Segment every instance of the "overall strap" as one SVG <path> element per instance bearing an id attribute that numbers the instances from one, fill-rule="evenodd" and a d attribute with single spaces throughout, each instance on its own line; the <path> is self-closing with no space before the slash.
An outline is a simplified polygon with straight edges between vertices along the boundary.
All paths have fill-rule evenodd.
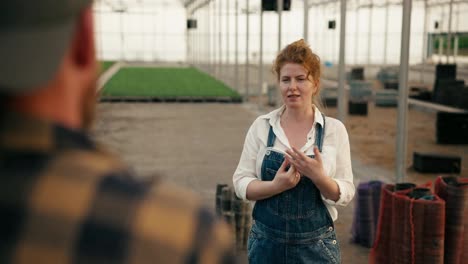
<path id="1" fill-rule="evenodd" d="M 274 134 L 272 126 L 270 124 L 269 135 L 268 133 L 267 147 L 273 147 L 274 143 L 276 139 L 276 135 Z"/>
<path id="2" fill-rule="evenodd" d="M 323 122 L 323 126 L 318 123 L 316 123 L 316 133 L 315 144 L 319 149 L 320 152 L 322 152 L 324 136 L 325 136 L 325 116 L 322 112 Z"/>

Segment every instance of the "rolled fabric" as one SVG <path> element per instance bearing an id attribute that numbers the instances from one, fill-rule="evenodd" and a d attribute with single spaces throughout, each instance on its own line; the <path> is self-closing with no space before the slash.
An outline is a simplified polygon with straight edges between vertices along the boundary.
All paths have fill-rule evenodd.
<path id="1" fill-rule="evenodd" d="M 392 195 L 393 203 L 392 224 L 393 226 L 391 236 L 393 257 L 394 263 L 399 263 L 403 264 L 408 263 L 412 263 L 411 252 L 412 254 L 412 230 L 408 223 L 410 222 L 410 203 L 407 194 L 413 190 L 416 186 L 414 183 L 405 182 L 395 184 L 395 191 Z"/>
<path id="2" fill-rule="evenodd" d="M 420 187 L 414 188 L 413 184 L 400 184 L 396 192 L 396 185 L 386 185 L 382 186 L 379 220 L 377 227 L 377 237 L 370 254 L 370 263 L 374 264 L 388 264 L 392 263 L 405 264 L 433 263 L 442 264 L 444 252 L 445 214 L 445 202 L 439 197 L 431 192 L 428 188 L 431 184 L 426 184 Z"/>
<path id="3" fill-rule="evenodd" d="M 352 240 L 355 243 L 370 247 L 372 244 L 373 231 L 372 228 L 373 223 L 372 218 L 372 190 L 370 185 L 367 182 L 359 184 L 357 191 L 357 196 L 355 201 L 356 205 L 356 208 L 353 221 Z"/>
<path id="4" fill-rule="evenodd" d="M 224 187 L 228 187 L 228 185 L 226 184 L 219 184 L 219 182 L 216 186 L 215 203 L 215 208 L 217 216 L 220 217 L 222 214 L 222 190 Z"/>
<path id="5" fill-rule="evenodd" d="M 458 178 L 450 176 L 443 177 L 439 176 L 436 180 L 434 188 L 435 193 L 443 199 L 446 203 L 446 214 L 445 237 L 444 263 L 457 264 L 467 263 L 468 255 L 468 178 L 464 177 L 458 177 Z"/>
<path id="6" fill-rule="evenodd" d="M 429 188 L 422 187 L 404 190 L 393 193 L 393 220 L 392 241 L 393 263 L 430 264 L 443 264 L 444 248 L 445 220 L 445 202 L 439 197 L 431 193 Z M 421 198 L 426 196 L 426 199 L 416 199 L 412 197 Z M 433 199 L 426 200 L 431 195 Z"/>
<path id="7" fill-rule="evenodd" d="M 411 214 L 411 199 L 407 195 L 411 189 L 399 191 L 392 193 L 392 205 L 393 203 L 392 212 L 392 223 L 391 244 L 393 256 L 393 263 L 406 264 L 410 264 L 413 262 L 412 255 L 412 232 L 410 224 Z"/>
<path id="8" fill-rule="evenodd" d="M 411 206 L 411 213 L 410 224 L 412 231 L 412 259 L 414 264 L 443 264 L 444 258 L 445 219 L 445 201 L 436 195 L 424 195 L 422 194 L 423 190 L 420 190 L 420 198 L 416 199 L 410 199 Z M 430 192 L 429 188 L 426 192 Z"/>
<path id="9" fill-rule="evenodd" d="M 227 212 L 231 212 L 232 210 L 232 204 L 233 192 L 231 186 L 221 187 L 221 213 Z"/>
<path id="10" fill-rule="evenodd" d="M 380 202 L 381 196 L 382 186 L 384 183 L 380 181 L 370 181 L 369 184 L 373 190 L 372 193 L 373 210 L 374 230 L 378 229 L 377 228 L 378 221 L 380 210 Z M 375 238 L 374 236 L 374 240 L 375 242 Z"/>
<path id="11" fill-rule="evenodd" d="M 369 258 L 369 264 L 380 264 L 395 263 L 393 260 L 393 254 L 391 244 L 392 244 L 391 237 L 393 226 L 392 222 L 393 216 L 393 194 L 395 185 L 391 184 L 385 184 L 381 186 L 380 204 L 379 209 L 380 207 L 376 233 L 376 238 L 373 246 L 370 253 Z"/>
<path id="12" fill-rule="evenodd" d="M 357 196 L 355 201 L 356 205 L 354 213 L 352 228 L 352 241 L 366 247 L 372 247 L 376 236 L 376 229 L 378 220 L 380 201 L 380 197 L 382 182 L 378 181 L 369 181 L 371 182 L 360 183 L 357 189 Z"/>

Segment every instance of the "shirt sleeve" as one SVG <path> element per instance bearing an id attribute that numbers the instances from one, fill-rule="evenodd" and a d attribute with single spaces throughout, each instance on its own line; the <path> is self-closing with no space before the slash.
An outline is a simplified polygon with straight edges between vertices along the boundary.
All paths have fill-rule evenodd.
<path id="1" fill-rule="evenodd" d="M 337 184 L 339 188 L 340 193 L 340 197 L 336 202 L 332 200 L 325 198 L 322 194 L 322 199 L 327 203 L 331 205 L 336 205 L 345 206 L 351 201 L 354 196 L 355 192 L 355 187 L 353 181 L 353 176 L 351 160 L 350 151 L 350 147 L 348 134 L 344 125 L 340 121 L 337 127 L 337 147 L 336 170 L 335 174 L 332 178 Z"/>
<path id="2" fill-rule="evenodd" d="M 257 155 L 259 150 L 260 142 L 258 139 L 257 133 L 258 119 L 257 119 L 248 130 L 244 144 L 242 153 L 236 170 L 233 176 L 233 185 L 237 196 L 245 201 L 246 199 L 247 186 L 254 180 L 258 179 L 256 171 L 256 167 Z"/>

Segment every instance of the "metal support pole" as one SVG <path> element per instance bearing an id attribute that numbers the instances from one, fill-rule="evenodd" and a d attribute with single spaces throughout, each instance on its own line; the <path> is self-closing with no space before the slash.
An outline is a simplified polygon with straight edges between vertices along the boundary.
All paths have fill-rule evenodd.
<path id="1" fill-rule="evenodd" d="M 239 11 L 238 0 L 236 0 L 235 3 L 235 87 L 236 91 L 240 91 L 239 86 L 239 62 L 238 58 L 239 52 L 239 41 L 238 37 L 239 29 L 238 25 L 239 23 Z"/>
<path id="2" fill-rule="evenodd" d="M 195 65 L 194 54 L 194 29 L 192 29 L 189 31 L 190 45 L 190 55 L 191 65 L 193 66 Z M 194 18 L 192 13 L 191 19 L 192 18 Z"/>
<path id="3" fill-rule="evenodd" d="M 312 31 L 314 32 L 313 40 L 315 44 L 314 47 L 317 48 L 321 42 L 320 41 L 316 42 L 316 41 L 320 39 L 319 36 L 319 30 L 316 28 L 315 27 Z M 315 9 L 314 16 L 314 17 L 318 18 L 320 13 L 319 12 L 319 7 L 315 7 L 317 8 L 313 8 Z M 314 24 L 312 24 L 316 26 L 317 24 L 318 23 Z"/>
<path id="4" fill-rule="evenodd" d="M 206 71 L 206 61 L 207 57 L 205 51 L 206 53 L 206 48 L 207 46 L 205 42 L 206 26 L 206 20 L 207 16 L 206 16 L 204 8 L 200 8 L 199 15 L 200 22 L 199 41 L 199 51 L 200 49 L 199 55 L 200 65 L 202 70 Z"/>
<path id="5" fill-rule="evenodd" d="M 246 0 L 246 56 L 245 75 L 245 101 L 248 102 L 249 100 L 249 33 L 250 35 L 249 28 L 249 15 L 250 11 L 249 6 L 250 5 L 249 0 Z"/>
<path id="6" fill-rule="evenodd" d="M 334 63 L 339 63 L 339 49 L 338 52 L 338 58 L 335 58 L 336 48 L 336 36 L 337 32 L 336 28 L 328 31 L 331 35 L 330 46 L 330 61 L 332 61 Z M 340 8 L 339 5 L 341 3 L 338 3 L 337 11 Z M 335 4 L 336 3 L 331 3 L 332 7 L 331 9 L 333 10 L 333 4 Z M 333 14 L 333 17 L 335 17 L 335 14 Z"/>
<path id="7" fill-rule="evenodd" d="M 204 10 L 200 8 L 198 18 L 199 16 L 199 20 L 198 20 L 200 24 L 199 33 L 199 40 L 198 44 L 199 56 L 199 62 L 201 69 L 204 69 L 205 67 L 205 60 L 206 56 L 204 56 L 204 49 L 206 49 L 206 45 L 204 45 L 205 23 L 206 16 L 204 16 Z"/>
<path id="8" fill-rule="evenodd" d="M 195 30 L 197 29 L 191 29 L 190 32 L 191 44 L 190 48 L 192 63 L 193 66 L 196 67 L 196 32 Z M 193 13 L 192 15 L 191 13 L 191 18 L 196 19 L 196 15 Z"/>
<path id="9" fill-rule="evenodd" d="M 212 76 L 213 74 L 213 67 L 212 48 L 211 34 L 212 32 L 212 20 L 211 22 L 212 17 L 211 10 L 211 5 L 214 3 L 210 1 L 207 7 L 208 20 L 207 24 L 208 28 L 207 36 L 206 36 L 208 44 L 208 51 L 207 51 L 209 59 L 209 71 Z"/>
<path id="10" fill-rule="evenodd" d="M 438 49 L 439 61 L 440 62 L 442 61 L 443 47 L 443 38 L 441 34 L 439 37 L 439 45 Z"/>
<path id="11" fill-rule="evenodd" d="M 339 80 L 338 89 L 338 118 L 341 122 L 345 123 L 346 113 L 346 108 L 347 100 L 345 90 L 345 53 L 346 21 L 346 0 L 341 0 L 340 21 L 340 29 L 339 64 L 338 75 Z"/>
<path id="12" fill-rule="evenodd" d="M 198 49 L 197 47 L 198 53 L 198 64 L 201 70 L 202 68 L 203 70 L 203 33 L 204 29 L 203 25 L 204 21 L 203 14 L 203 9 L 199 9 L 198 12 L 198 19 L 197 17 L 199 28 L 197 29 L 198 31 Z"/>
<path id="13" fill-rule="evenodd" d="M 192 31 L 193 37 L 193 47 L 194 63 L 195 67 L 198 67 L 198 55 L 197 44 L 198 37 L 197 39 L 199 22 L 198 19 L 196 11 L 193 15 L 193 17 L 196 21 L 197 19 L 197 28 L 196 28 Z"/>
<path id="14" fill-rule="evenodd" d="M 325 44 L 325 41 L 323 41 L 326 37 L 327 30 L 322 27 L 320 30 L 320 36 L 316 39 L 318 40 L 322 40 L 320 41 L 322 53 L 326 54 L 325 53 L 326 49 L 327 51 L 327 44 Z M 324 17 L 325 11 L 325 5 L 321 5 L 317 7 L 320 8 L 320 13 L 321 17 L 325 20 L 325 15 Z"/>
<path id="15" fill-rule="evenodd" d="M 277 4 L 278 20 L 278 54 L 281 50 L 282 45 L 281 47 L 282 29 L 282 14 L 283 4 L 283 0 L 277 0 Z"/>
<path id="16" fill-rule="evenodd" d="M 371 48 L 372 40 L 372 30 L 373 12 L 373 8 L 372 3 L 371 6 L 369 8 L 369 18 L 368 31 L 368 35 L 367 60 L 367 64 L 370 65 L 371 63 L 371 54 L 372 46 Z"/>
<path id="17" fill-rule="evenodd" d="M 121 56 L 120 61 L 125 61 L 124 57 L 124 41 L 123 24 L 123 11 L 120 11 L 120 31 L 121 47 Z"/>
<path id="18" fill-rule="evenodd" d="M 192 29 L 190 33 L 191 41 L 191 51 L 192 63 L 195 68 L 196 66 L 196 29 Z M 194 12 L 191 17 L 194 19 L 196 19 L 196 15 Z M 198 27 L 198 24 L 197 25 Z"/>
<path id="19" fill-rule="evenodd" d="M 209 40 L 210 24 L 210 15 L 209 2 L 208 4 L 204 9 L 206 15 L 205 16 L 205 24 L 206 22 L 205 29 L 205 33 L 203 37 L 204 38 L 204 42 L 206 61 L 206 70 L 208 74 L 211 70 L 211 53 L 210 55 L 211 48 Z"/>
<path id="20" fill-rule="evenodd" d="M 428 17 L 430 17 L 426 14 L 431 10 L 428 9 L 428 5 L 427 0 L 424 0 L 424 14 L 423 37 L 423 46 L 421 63 L 424 64 L 427 56 L 428 38 L 427 39 L 428 32 L 427 28 L 428 24 Z"/>
<path id="21" fill-rule="evenodd" d="M 199 14 L 198 9 L 197 11 L 194 15 L 196 20 L 197 20 L 197 27 L 194 32 L 194 48 L 195 60 L 195 64 L 197 68 L 200 68 L 199 55 L 199 36 L 200 32 L 199 27 L 201 23 L 200 23 L 201 21 L 199 19 Z"/>
<path id="22" fill-rule="evenodd" d="M 229 7 L 230 9 L 229 2 L 230 4 L 229 0 L 226 0 L 226 72 L 230 72 L 228 67 L 229 67 L 230 62 L 229 61 L 229 46 L 230 41 L 229 32 L 230 34 L 229 25 L 230 27 L 229 18 L 230 20 L 229 11 Z"/>
<path id="23" fill-rule="evenodd" d="M 303 30 L 304 28 L 303 37 L 306 42 L 308 42 L 308 34 L 309 28 L 308 30 L 309 14 L 309 0 L 304 0 L 304 23 Z"/>
<path id="24" fill-rule="evenodd" d="M 448 26 L 447 43 L 447 48 L 446 52 L 447 56 L 447 63 L 449 62 L 449 58 L 451 49 L 452 35 L 452 18 L 453 4 L 453 0 L 451 0 L 449 6 L 449 15 Z"/>
<path id="25" fill-rule="evenodd" d="M 264 79 L 263 74 L 263 11 L 261 7 L 260 9 L 260 38 L 259 57 L 259 68 L 258 66 L 259 72 L 259 79 L 258 90 L 259 88 L 258 97 L 258 102 L 259 108 L 261 111 L 262 107 L 262 99 L 261 101 L 262 96 L 262 92 Z"/>
<path id="26" fill-rule="evenodd" d="M 210 9 L 209 5 L 205 5 L 201 10 L 201 17 L 203 20 L 202 26 L 199 27 L 203 29 L 201 33 L 201 39 L 200 43 L 201 47 L 201 58 L 203 66 L 203 71 L 204 71 L 208 74 L 210 74 L 211 69 L 210 58 L 210 45 L 208 36 L 210 31 Z"/>
<path id="27" fill-rule="evenodd" d="M 204 61 L 205 57 L 203 53 L 204 48 L 206 48 L 206 44 L 205 46 L 203 42 L 203 37 L 205 33 L 205 24 L 204 26 L 206 16 L 203 16 L 203 9 L 200 8 L 199 12 L 198 13 L 198 22 L 200 26 L 200 27 L 198 30 L 198 51 L 199 49 L 198 56 L 198 62 L 200 66 L 201 69 L 203 69 L 205 65 L 204 66 Z"/>
<path id="28" fill-rule="evenodd" d="M 185 32 L 186 44 L 185 48 L 186 48 L 186 61 L 189 65 L 191 62 L 190 48 L 191 42 L 189 30 L 187 25 Z M 188 12 L 186 12 L 186 17 L 188 18 L 190 17 Z M 157 31 L 157 29 L 154 30 Z M 154 56 L 155 58 L 157 57 L 155 56 Z M 154 35 L 156 35 L 155 33 Z"/>
<path id="29" fill-rule="evenodd" d="M 158 56 L 158 53 L 156 49 L 157 46 L 159 46 L 155 44 L 158 43 L 158 39 L 155 33 L 158 32 L 157 27 L 158 22 L 152 24 L 153 27 L 151 32 L 153 37 L 152 40 L 152 48 L 151 52 L 152 56 L 152 60 L 155 61 Z M 186 26 L 185 37 L 186 45 L 185 56 L 185 60 L 187 64 L 189 64 L 188 49 L 189 41 L 187 31 L 188 33 L 188 30 Z M 155 10 L 153 14 L 155 16 L 156 16 L 160 13 L 159 12 Z M 186 14 L 187 19 L 189 17 L 187 13 Z"/>
<path id="30" fill-rule="evenodd" d="M 423 44 L 421 58 L 420 78 L 420 82 L 423 83 L 424 79 L 424 66 L 426 59 L 427 55 L 428 39 L 428 29 L 427 31 L 428 23 L 428 17 L 429 17 L 427 13 L 429 12 L 427 1 L 428 0 L 424 0 L 424 8 L 423 27 Z"/>
<path id="31" fill-rule="evenodd" d="M 383 64 L 386 65 L 387 63 L 387 49 L 388 37 L 389 19 L 389 12 L 388 7 L 389 9 L 389 4 L 388 0 L 386 1 L 385 14 L 385 24 L 384 41 L 384 48 Z"/>
<path id="32" fill-rule="evenodd" d="M 406 172 L 407 137 L 407 123 L 408 101 L 408 77 L 409 51 L 411 27 L 411 8 L 412 0 L 403 0 L 403 17 L 402 26 L 400 67 L 399 80 L 399 88 L 398 117 L 397 149 L 396 158 L 396 173 L 397 171 L 396 182 L 401 182 L 404 180 Z"/>
<path id="33" fill-rule="evenodd" d="M 339 43 L 340 33 L 336 29 L 333 29 L 333 37 L 332 41 L 333 45 L 332 44 L 333 50 L 332 48 L 333 54 L 333 62 L 337 64 L 339 63 L 339 49 L 340 41 Z M 341 2 L 339 1 L 335 1 L 335 7 L 334 7 L 336 11 L 335 17 L 337 17 L 342 14 L 338 13 L 341 12 Z M 336 40 L 338 37 L 338 48 L 337 45 L 337 41 Z M 339 79 L 338 75 L 337 78 Z"/>
<path id="34" fill-rule="evenodd" d="M 222 46 L 222 4 L 221 6 L 222 0 L 219 0 L 219 4 L 218 2 L 219 8 L 219 26 L 218 24 L 219 32 L 219 36 L 218 34 L 219 42 L 219 62 L 220 72 L 218 78 L 218 79 L 222 79 L 223 77 L 223 65 Z"/>
<path id="35" fill-rule="evenodd" d="M 202 15 L 204 10 L 200 9 L 198 11 L 197 19 L 199 28 L 197 28 L 197 33 L 198 31 L 197 37 L 198 41 L 197 42 L 197 48 L 198 60 L 199 68 L 202 69 L 203 69 L 203 41 L 203 26 L 204 20 Z"/>
<path id="36" fill-rule="evenodd" d="M 427 44 L 428 42 L 427 51 L 428 57 L 431 56 L 431 58 L 434 53 L 435 55 L 434 50 L 433 44 L 435 40 L 435 39 L 433 35 L 432 34 L 428 34 L 427 37 L 428 37 Z"/>
<path id="37" fill-rule="evenodd" d="M 458 45 L 459 41 L 459 34 L 458 36 L 459 28 L 459 17 L 461 9 L 460 8 L 460 4 L 457 4 L 456 9 L 455 7 L 456 12 L 455 21 L 455 33 L 456 31 L 454 42 L 455 40 L 454 46 L 454 50 L 453 54 L 454 58 L 454 63 L 457 63 L 458 49 L 459 49 Z"/>
<path id="38" fill-rule="evenodd" d="M 197 21 L 196 38 L 196 48 L 197 62 L 197 66 L 200 70 L 201 66 L 201 53 L 200 40 L 202 32 L 201 25 L 202 23 L 200 13 L 201 13 L 200 10 L 197 10 L 197 12 L 196 17 Z"/>
<path id="39" fill-rule="evenodd" d="M 439 31 L 439 47 L 438 51 L 439 55 L 438 63 L 442 63 L 444 51 L 444 47 L 443 46 L 444 42 L 444 38 L 442 34 L 443 30 L 442 31 L 444 20 L 444 15 L 445 13 L 444 6 L 440 6 L 440 10 L 441 14 L 439 26 L 438 33 Z"/>
<path id="40" fill-rule="evenodd" d="M 358 52 L 359 42 L 358 44 L 359 36 L 359 0 L 356 0 L 356 4 L 355 19 L 355 45 L 354 64 L 357 65 L 358 63 Z"/>
<path id="41" fill-rule="evenodd" d="M 213 25 L 213 32 L 212 36 L 213 46 L 213 60 L 215 67 L 214 76 L 217 77 L 219 72 L 219 67 L 220 67 L 219 63 L 219 59 L 218 55 L 217 46 L 216 33 L 218 29 L 218 23 L 216 23 L 217 16 L 216 15 L 216 1 L 213 1 L 213 11 L 212 9 L 213 15 L 213 19 L 212 17 Z"/>
<path id="42" fill-rule="evenodd" d="M 103 34 L 102 30 L 103 26 L 102 19 L 103 21 L 103 15 L 99 12 L 98 11 L 97 16 L 98 16 L 96 20 L 99 24 L 99 28 L 100 34 L 98 34 L 99 48 L 99 60 L 104 60 L 103 51 Z"/>
<path id="43" fill-rule="evenodd" d="M 197 10 L 197 11 L 195 14 L 197 21 L 197 28 L 195 32 L 196 34 L 195 42 L 196 46 L 195 48 L 196 56 L 197 68 L 201 69 L 200 56 L 200 41 L 201 27 L 200 14 L 200 10 Z"/>

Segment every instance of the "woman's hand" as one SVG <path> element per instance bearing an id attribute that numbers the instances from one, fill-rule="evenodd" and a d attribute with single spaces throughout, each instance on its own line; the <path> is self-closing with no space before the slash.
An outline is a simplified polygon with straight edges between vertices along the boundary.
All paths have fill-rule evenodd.
<path id="1" fill-rule="evenodd" d="M 325 176 L 321 156 L 319 149 L 315 145 L 314 150 L 315 158 L 311 158 L 306 155 L 293 147 L 292 150 L 288 150 L 285 152 L 289 155 L 285 155 L 286 159 L 291 165 L 295 167 L 298 172 L 312 180 L 314 182 L 324 176 Z"/>
<path id="2" fill-rule="evenodd" d="M 277 172 L 272 182 L 274 184 L 278 191 L 278 193 L 288 190 L 296 186 L 298 183 L 300 179 L 300 175 L 299 173 L 293 165 L 290 166 L 288 170 L 286 170 L 286 168 L 290 163 L 285 159 L 280 167 Z"/>
<path id="3" fill-rule="evenodd" d="M 337 202 L 340 198 L 340 189 L 336 181 L 326 176 L 324 171 L 323 166 L 321 155 L 317 147 L 314 147 L 315 158 L 311 158 L 299 151 L 293 147 L 292 150 L 287 150 L 286 153 L 287 153 L 286 158 L 291 165 L 295 167 L 298 172 L 312 180 L 312 181 L 317 187 L 321 193 L 325 198 Z"/>
<path id="4" fill-rule="evenodd" d="M 291 164 L 285 159 L 276 174 L 272 181 L 268 181 L 254 180 L 249 183 L 247 187 L 246 195 L 246 199 L 254 201 L 266 199 L 290 189 L 296 186 L 300 179 L 300 174 L 292 164 L 289 169 L 286 170 L 287 166 Z"/>

